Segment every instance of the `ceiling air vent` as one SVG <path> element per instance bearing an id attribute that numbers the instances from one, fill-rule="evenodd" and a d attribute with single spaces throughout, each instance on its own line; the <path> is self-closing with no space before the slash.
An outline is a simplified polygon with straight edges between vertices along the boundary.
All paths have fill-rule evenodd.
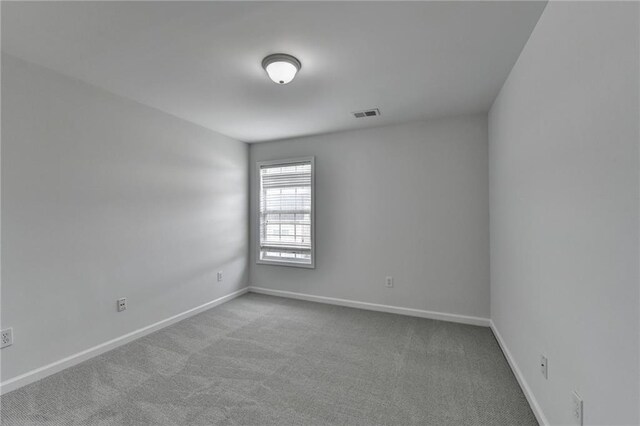
<path id="1" fill-rule="evenodd" d="M 355 118 L 361 118 L 377 116 L 381 115 L 380 110 L 376 108 L 374 109 L 367 110 L 363 111 L 355 112 L 352 113 Z"/>

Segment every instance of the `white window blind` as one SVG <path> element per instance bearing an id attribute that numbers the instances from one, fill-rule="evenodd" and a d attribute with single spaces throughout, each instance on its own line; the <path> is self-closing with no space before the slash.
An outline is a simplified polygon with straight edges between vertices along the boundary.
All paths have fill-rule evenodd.
<path id="1" fill-rule="evenodd" d="M 277 162 L 259 163 L 260 186 L 259 239 L 259 260 L 263 263 L 275 263 L 309 267 L 313 267 L 313 158 Z"/>

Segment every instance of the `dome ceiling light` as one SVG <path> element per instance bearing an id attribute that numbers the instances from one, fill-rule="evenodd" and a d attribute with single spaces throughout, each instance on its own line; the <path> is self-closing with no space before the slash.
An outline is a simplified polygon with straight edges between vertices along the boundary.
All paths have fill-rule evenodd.
<path id="1" fill-rule="evenodd" d="M 265 70 L 272 81 L 278 84 L 286 84 L 292 81 L 297 73 L 301 68 L 301 64 L 298 59 L 290 55 L 281 53 L 269 55 L 263 59 L 262 66 Z"/>

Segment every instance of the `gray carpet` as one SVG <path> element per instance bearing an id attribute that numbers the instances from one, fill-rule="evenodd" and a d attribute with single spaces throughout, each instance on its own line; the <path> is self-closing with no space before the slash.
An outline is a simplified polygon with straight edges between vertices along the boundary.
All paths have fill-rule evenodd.
<path id="1" fill-rule="evenodd" d="M 251 294 L 241 297 L 3 396 L 1 400 L 1 425 L 439 425 L 537 425 L 536 421 L 490 330 L 486 328 Z"/>

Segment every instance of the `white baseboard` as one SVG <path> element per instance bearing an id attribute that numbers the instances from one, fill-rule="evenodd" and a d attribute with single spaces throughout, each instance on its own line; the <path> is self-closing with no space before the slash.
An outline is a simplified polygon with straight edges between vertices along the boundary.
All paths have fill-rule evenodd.
<path id="1" fill-rule="evenodd" d="M 491 329 L 495 336 L 519 384 L 522 389 L 533 412 L 539 424 L 545 426 L 550 424 L 543 412 L 532 391 L 507 346 L 506 343 L 497 329 L 493 321 L 491 319 L 490 324 Z"/>
<path id="2" fill-rule="evenodd" d="M 111 340 L 90 348 L 44 366 L 12 378 L 0 383 L 0 395 L 11 391 L 44 378 L 65 369 L 139 338 L 208 309 L 226 302 L 248 292 L 250 288 L 246 287 L 239 290 L 178 314 Z"/>
<path id="3" fill-rule="evenodd" d="M 425 318 L 453 322 L 474 325 L 490 327 L 490 319 L 485 318 L 446 313 L 386 305 L 343 299 L 292 292 L 265 288 L 253 286 L 250 286 L 248 291 L 262 294 L 289 298 L 329 304 L 356 308 L 404 315 Z"/>

